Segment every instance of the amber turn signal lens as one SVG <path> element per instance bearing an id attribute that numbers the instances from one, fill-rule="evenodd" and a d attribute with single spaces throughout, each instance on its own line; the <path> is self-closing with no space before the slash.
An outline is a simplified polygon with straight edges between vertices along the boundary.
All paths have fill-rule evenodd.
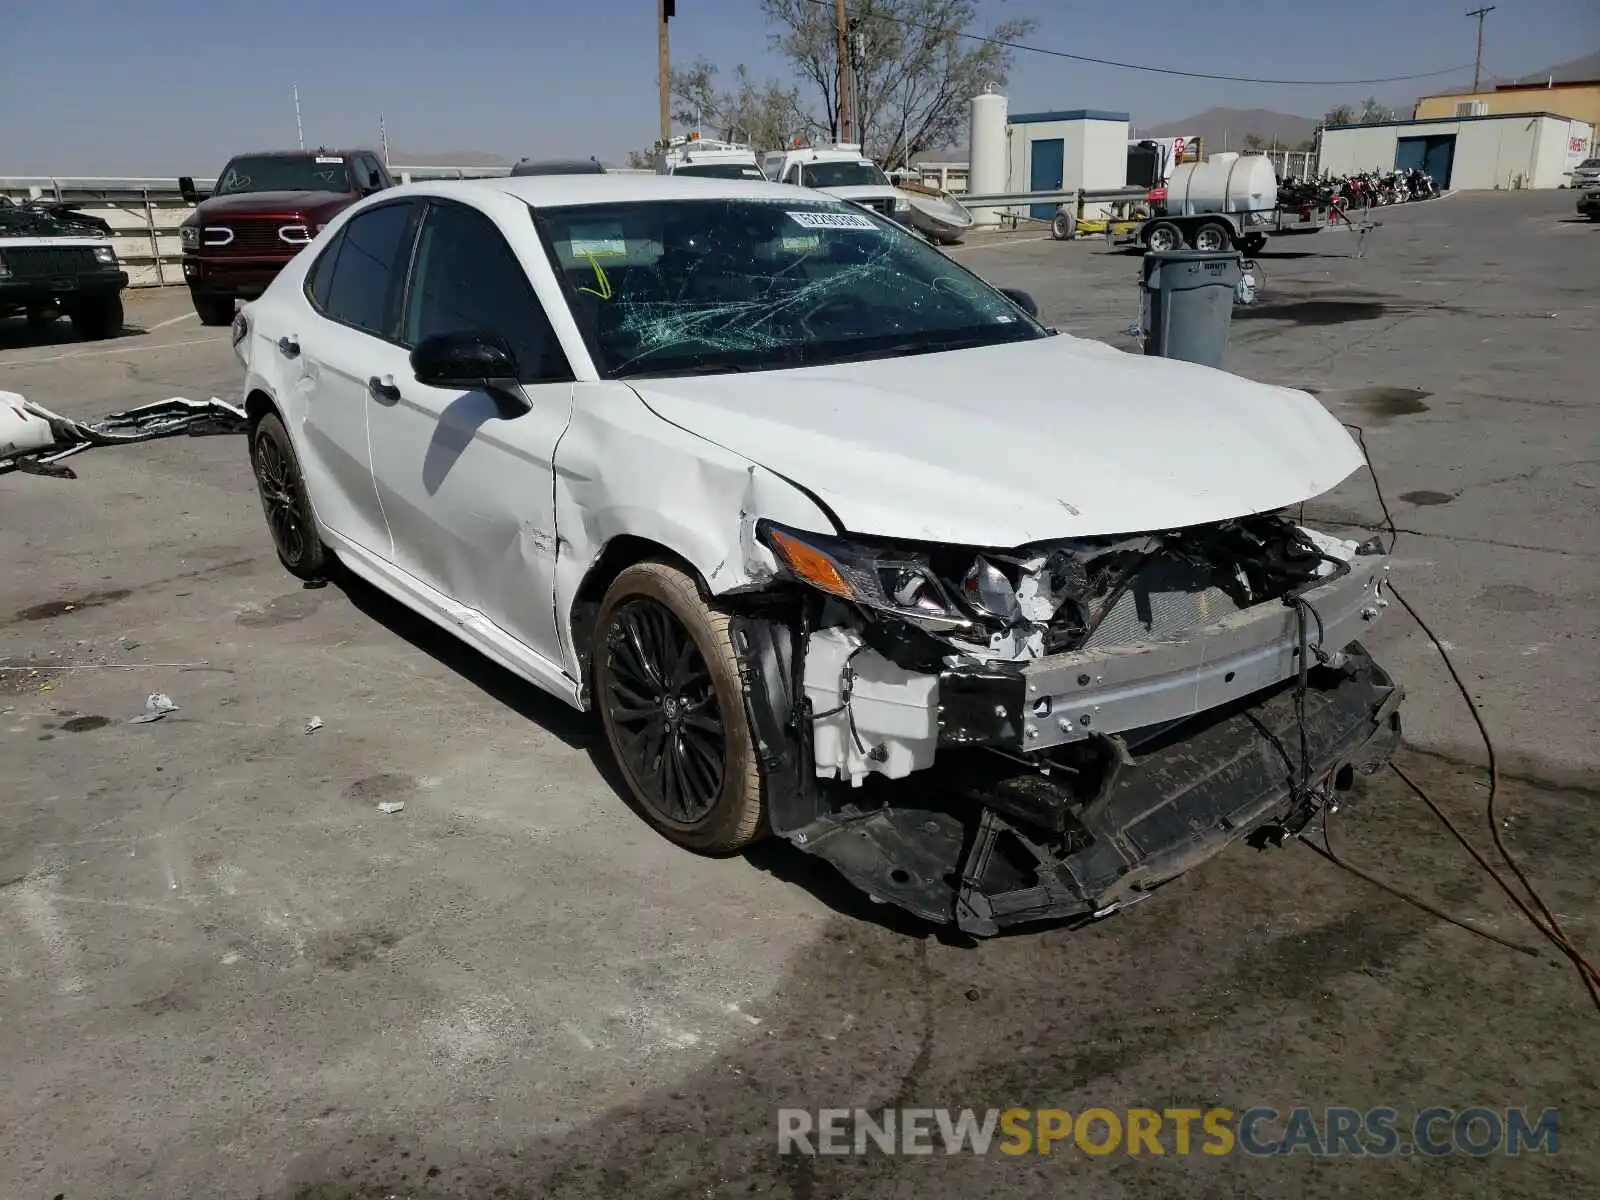
<path id="1" fill-rule="evenodd" d="M 771 542 L 783 557 L 786 564 L 797 576 L 821 590 L 846 598 L 853 597 L 854 591 L 841 575 L 831 560 L 821 552 L 774 528 L 770 534 Z"/>

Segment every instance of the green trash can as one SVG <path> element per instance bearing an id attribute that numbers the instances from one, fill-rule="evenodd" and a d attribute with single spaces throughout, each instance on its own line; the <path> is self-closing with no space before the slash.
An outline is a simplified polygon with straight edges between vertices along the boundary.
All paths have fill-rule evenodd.
<path id="1" fill-rule="evenodd" d="M 1143 259 L 1141 290 L 1145 354 L 1179 359 L 1220 368 L 1225 358 L 1234 297 L 1241 278 L 1241 254 L 1235 250 L 1219 251 L 1173 250 L 1157 252 L 1147 251 Z"/>

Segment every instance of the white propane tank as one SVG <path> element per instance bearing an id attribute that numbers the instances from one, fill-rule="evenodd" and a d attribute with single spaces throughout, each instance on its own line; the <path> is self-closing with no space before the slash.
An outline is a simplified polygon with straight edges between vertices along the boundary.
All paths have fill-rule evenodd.
<path id="1" fill-rule="evenodd" d="M 970 105 L 968 192 L 975 195 L 1004 193 L 1007 189 L 1009 170 L 1009 151 L 1007 140 L 1008 101 L 1006 96 L 992 91 L 987 91 L 972 98 Z M 999 209 L 991 207 L 971 208 L 976 226 L 993 226 L 999 224 Z"/>
<path id="2" fill-rule="evenodd" d="M 1204 163 L 1180 164 L 1173 168 L 1167 187 L 1167 210 L 1174 215 L 1191 215 L 1207 213 L 1239 213 L 1274 209 L 1277 204 L 1276 176 L 1271 163 L 1265 156 L 1219 153 L 1210 156 Z"/>

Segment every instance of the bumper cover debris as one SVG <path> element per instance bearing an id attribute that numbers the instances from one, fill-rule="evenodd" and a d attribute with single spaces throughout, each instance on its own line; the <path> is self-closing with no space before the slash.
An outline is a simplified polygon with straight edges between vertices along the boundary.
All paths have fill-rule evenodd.
<path id="1" fill-rule="evenodd" d="M 246 433 L 249 421 L 243 409 L 214 398 L 198 401 L 176 397 L 116 413 L 92 423 L 79 422 L 28 401 L 16 393 L 0 392 L 0 475 L 16 472 L 75 479 L 75 472 L 60 463 L 65 459 L 92 448 L 136 443 L 169 437 Z"/>

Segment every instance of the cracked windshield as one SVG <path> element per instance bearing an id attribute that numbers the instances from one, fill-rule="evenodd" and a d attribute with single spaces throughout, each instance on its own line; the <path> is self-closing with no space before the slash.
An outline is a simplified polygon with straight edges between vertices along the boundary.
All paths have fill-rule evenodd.
<path id="1" fill-rule="evenodd" d="M 845 204 L 803 201 L 695 200 L 540 210 L 535 217 L 567 286 L 571 308 L 604 373 L 612 377 L 775 369 L 983 346 L 1046 336 L 1042 328 L 982 281 L 892 223 Z"/>

